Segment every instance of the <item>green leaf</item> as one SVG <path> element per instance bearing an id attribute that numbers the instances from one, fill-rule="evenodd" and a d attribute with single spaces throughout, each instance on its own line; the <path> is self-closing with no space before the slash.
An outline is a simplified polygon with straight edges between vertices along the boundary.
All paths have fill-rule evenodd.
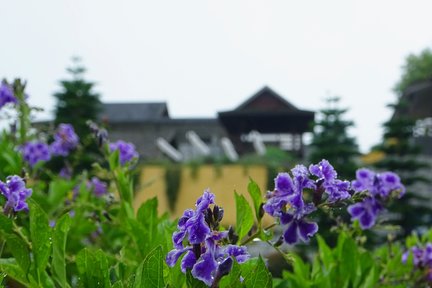
<path id="1" fill-rule="evenodd" d="M 222 278 L 219 284 L 220 288 L 231 288 L 242 287 L 242 283 L 240 282 L 241 270 L 240 265 L 234 259 L 232 268 L 229 274 L 223 277 Z"/>
<path id="2" fill-rule="evenodd" d="M 53 242 L 52 263 L 51 261 L 54 276 L 60 287 L 66 287 L 66 268 L 65 257 L 66 241 L 68 232 L 70 228 L 70 224 L 71 220 L 68 214 L 64 214 L 57 222 L 54 228 L 53 237 Z"/>
<path id="3" fill-rule="evenodd" d="M 250 179 L 250 181 L 248 185 L 248 192 L 251 197 L 252 198 L 255 210 L 256 220 L 257 218 L 258 222 L 261 220 L 262 216 L 260 212 L 260 207 L 263 201 L 262 200 L 262 196 L 261 191 L 257 183 Z"/>
<path id="4" fill-rule="evenodd" d="M 243 278 L 245 278 L 244 283 L 247 288 L 271 288 L 272 286 L 272 277 L 265 264 L 261 257 L 259 257 L 258 260 L 257 264 L 253 270 L 248 274 Z"/>
<path id="5" fill-rule="evenodd" d="M 165 287 L 163 275 L 163 261 L 164 257 L 161 246 L 158 246 L 149 253 L 144 260 L 140 265 L 137 270 L 134 284 L 133 288 L 146 287 L 153 287 L 157 288 L 161 287 Z"/>
<path id="6" fill-rule="evenodd" d="M 119 192 L 121 199 L 127 203 L 127 204 L 132 205 L 133 195 L 133 184 L 130 178 L 126 175 L 124 171 L 120 169 L 118 169 L 116 175 L 116 180 Z"/>
<path id="7" fill-rule="evenodd" d="M 113 171 L 117 169 L 120 165 L 119 150 L 117 149 L 112 152 L 109 151 L 109 147 L 108 149 L 109 153 L 109 162 L 110 170 Z"/>
<path id="8" fill-rule="evenodd" d="M 26 278 L 25 273 L 23 273 L 22 269 L 18 266 L 15 259 L 14 258 L 6 259 L 2 258 L 1 260 L 0 258 L 0 271 L 4 274 L 9 275 L 7 276 L 26 286 L 27 287 L 33 287 L 31 286 Z"/>
<path id="9" fill-rule="evenodd" d="M 376 287 L 376 283 L 377 283 L 378 276 L 376 272 L 375 267 L 372 267 L 367 275 L 367 276 L 364 282 L 361 287 L 369 288 L 370 287 Z"/>
<path id="10" fill-rule="evenodd" d="M 137 220 L 131 218 L 127 218 L 123 221 L 125 221 L 125 227 L 130 236 L 134 242 L 135 246 L 136 246 L 135 251 L 139 253 L 138 257 L 141 259 L 146 255 L 146 251 L 148 251 L 150 244 L 152 244 L 147 241 L 146 237 L 148 233 L 147 232 L 144 228 Z"/>
<path id="11" fill-rule="evenodd" d="M 236 218 L 236 226 L 237 232 L 239 236 L 239 242 L 245 236 L 246 236 L 252 227 L 254 223 L 253 218 L 253 214 L 252 210 L 247 201 L 243 195 L 240 195 L 235 192 L 236 209 L 237 213 Z"/>
<path id="12" fill-rule="evenodd" d="M 115 282 L 111 287 L 112 288 L 123 288 L 124 286 L 122 282 L 123 281 L 118 280 L 120 281 Z"/>
<path id="13" fill-rule="evenodd" d="M 13 234 L 11 234 L 6 236 L 7 245 L 9 249 L 24 273 L 25 274 L 27 274 L 30 266 L 31 261 L 30 258 L 30 253 L 29 248 L 24 240 Z"/>
<path id="14" fill-rule="evenodd" d="M 47 200 L 50 205 L 52 211 L 58 208 L 58 203 L 62 203 L 68 192 L 75 186 L 75 182 L 67 180 L 61 179 L 57 179 L 53 181 L 52 181 L 49 186 L 49 190 Z"/>
<path id="15" fill-rule="evenodd" d="M 304 263 L 304 261 L 298 256 L 294 254 L 290 255 L 293 259 L 292 265 L 293 265 L 294 274 L 299 278 L 303 281 L 302 282 L 306 284 L 308 282 L 310 273 L 310 268 L 308 264 Z"/>
<path id="16" fill-rule="evenodd" d="M 95 252 L 90 251 L 86 248 L 78 253 L 76 257 L 76 263 L 80 277 L 80 287 L 110 287 L 109 272 L 107 259 L 103 251 L 99 250 Z"/>
<path id="17" fill-rule="evenodd" d="M 146 238 L 149 243 L 153 243 L 154 238 L 156 235 L 156 230 L 158 222 L 158 215 L 157 213 L 158 201 L 156 197 L 148 200 L 141 205 L 137 213 L 137 219 L 142 226 L 143 226 L 146 231 Z"/>
<path id="18" fill-rule="evenodd" d="M 199 280 L 194 278 L 189 270 L 188 272 L 187 270 L 186 279 L 186 286 L 189 288 L 204 288 L 208 287 L 205 283 Z"/>
<path id="19" fill-rule="evenodd" d="M 12 219 L 8 218 L 7 216 L 2 213 L 0 213 L 0 232 L 7 233 L 12 233 L 13 231 L 13 223 Z"/>
<path id="20" fill-rule="evenodd" d="M 317 238 L 319 250 L 319 255 L 320 259 L 324 265 L 325 269 L 329 269 L 332 264 L 334 260 L 332 259 L 334 258 L 331 250 L 324 240 L 321 236 L 322 235 L 317 235 Z"/>
<path id="21" fill-rule="evenodd" d="M 181 267 L 181 261 L 177 261 L 176 265 L 168 270 L 168 273 L 169 271 L 167 282 L 168 280 L 167 287 L 183 287 L 184 282 L 185 280 L 185 276 L 181 270 L 180 265 Z"/>
<path id="22" fill-rule="evenodd" d="M 343 276 L 346 282 L 344 283 L 349 283 L 353 284 L 358 276 L 357 274 L 358 260 L 359 259 L 358 254 L 357 247 L 353 239 L 348 236 L 343 243 L 342 254 L 341 258 L 339 259 L 343 265 L 340 265 L 340 272 Z"/>
<path id="23" fill-rule="evenodd" d="M 40 207 L 36 202 L 31 199 L 29 201 L 30 225 L 30 234 L 32 242 L 32 250 L 34 255 L 38 278 L 45 269 L 47 265 L 49 257 L 51 253 L 51 228 L 49 227 L 48 216 Z"/>

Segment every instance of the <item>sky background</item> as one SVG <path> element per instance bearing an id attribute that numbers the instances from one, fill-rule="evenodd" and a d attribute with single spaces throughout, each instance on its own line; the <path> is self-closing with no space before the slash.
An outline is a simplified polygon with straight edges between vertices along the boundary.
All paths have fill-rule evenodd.
<path id="1" fill-rule="evenodd" d="M 59 90 L 58 80 L 68 78 L 65 69 L 74 55 L 81 57 L 88 70 L 86 78 L 97 83 L 96 91 L 100 93 L 103 102 L 167 101 L 171 117 L 215 117 L 217 112 L 233 109 L 266 84 L 300 109 L 318 110 L 323 107 L 326 96 L 341 96 L 341 106 L 350 108 L 346 118 L 355 121 L 356 127 L 350 132 L 357 138 L 363 153 L 380 141 L 382 132 L 381 126 L 392 114 L 386 106 L 397 98 L 391 89 L 399 78 L 405 57 L 432 45 L 432 1 L 363 0 L 359 1 L 336 0 L 318 1 L 193 0 L 151 1 L 68 0 L 10 1 L 2 0 L 0 23 L 2 30 L 0 49 L 0 77 L 20 77 L 28 80 L 29 103 L 46 109 L 36 117 L 44 120 L 51 117 L 55 102 L 52 94 Z"/>

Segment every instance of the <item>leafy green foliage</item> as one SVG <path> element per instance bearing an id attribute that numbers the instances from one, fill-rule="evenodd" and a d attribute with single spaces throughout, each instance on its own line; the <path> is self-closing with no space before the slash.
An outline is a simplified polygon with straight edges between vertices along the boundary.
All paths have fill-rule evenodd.
<path id="1" fill-rule="evenodd" d="M 66 275 L 66 262 L 65 258 L 66 254 L 65 252 L 66 248 L 67 235 L 70 227 L 70 218 L 68 214 L 64 214 L 58 221 L 55 225 L 53 235 L 53 242 L 52 246 L 53 248 L 52 255 L 52 259 L 51 266 L 52 264 L 53 274 L 57 283 L 62 287 L 66 287 L 67 280 Z"/>
<path id="2" fill-rule="evenodd" d="M 239 238 L 239 240 L 243 239 L 244 236 L 246 236 L 252 227 L 254 223 L 253 218 L 253 213 L 251 208 L 245 197 L 236 193 L 235 194 L 236 209 L 237 213 L 236 218 L 236 223 L 237 231 Z"/>
<path id="3" fill-rule="evenodd" d="M 260 222 L 263 215 L 262 206 L 261 208 L 263 201 L 261 191 L 257 183 L 255 182 L 251 179 L 248 185 L 248 192 L 251 197 L 253 201 L 255 213 L 258 222 Z"/>
<path id="4" fill-rule="evenodd" d="M 91 251 L 86 248 L 77 254 L 76 259 L 76 263 L 80 277 L 79 280 L 80 287 L 110 287 L 110 283 L 108 266 L 108 262 L 106 256 L 103 251 L 99 250 L 95 251 Z"/>
<path id="5" fill-rule="evenodd" d="M 272 277 L 265 264 L 261 257 L 259 257 L 257 263 L 254 267 L 250 267 L 253 269 L 247 269 L 250 271 L 245 272 L 246 268 L 248 268 L 247 264 L 244 266 L 243 271 L 244 279 L 245 277 L 244 283 L 246 287 L 255 288 L 271 288 L 272 286 Z"/>
<path id="6" fill-rule="evenodd" d="M 30 219 L 30 236 L 32 243 L 32 251 L 35 259 L 37 278 L 40 282 L 40 278 L 48 263 L 49 257 L 51 253 L 51 239 L 52 235 L 47 214 L 45 213 L 37 203 L 33 201 L 29 201 Z"/>
<path id="7" fill-rule="evenodd" d="M 165 263 L 166 254 L 173 249 L 173 234 L 177 229 L 178 221 L 174 221 L 166 214 L 158 214 L 158 198 L 149 199 L 135 212 L 132 205 L 134 193 L 134 164 L 120 165 L 118 152 L 111 153 L 106 144 L 100 151 L 105 157 L 90 169 L 77 173 L 67 180 L 61 179 L 48 163 L 40 163 L 28 173 L 15 144 L 35 136 L 27 134 L 26 127 L 17 132 L 3 133 L 0 137 L 0 180 L 4 181 L 9 174 L 21 175 L 34 193 L 28 201 L 29 211 L 15 211 L 11 209 L 3 209 L 7 192 L 2 191 L 0 198 L 0 274 L 1 287 L 168 287 L 191 288 L 207 287 L 203 282 L 194 278 L 189 268 L 184 275 L 181 269 L 182 255 L 172 268 Z M 197 254 L 210 252 L 221 253 L 216 261 L 232 257 L 233 263 L 225 261 L 226 267 L 211 272 L 215 280 L 211 288 L 324 287 L 415 287 L 425 283 L 425 270 L 413 268 L 413 257 L 409 256 L 406 264 L 401 264 L 402 255 L 411 247 L 432 242 L 432 231 L 420 236 L 414 235 L 407 238 L 404 244 L 394 241 L 390 236 L 386 244 L 376 248 L 364 247 L 364 235 L 355 224 L 351 227 L 337 226 L 339 233 L 336 246 L 318 235 L 318 252 L 308 251 L 311 262 L 285 249 L 273 236 L 271 228 L 279 224 L 274 223 L 264 228 L 261 223 L 263 215 L 263 194 L 255 181 L 251 180 L 247 188 L 252 201 L 252 207 L 243 195 L 235 193 L 236 215 L 236 231 L 217 225 L 211 237 L 229 234 L 212 245 L 195 244 L 192 251 Z M 218 246 L 239 243 L 246 245 L 253 240 L 261 240 L 275 249 L 291 267 L 290 271 L 284 271 L 281 279 L 274 279 L 266 266 L 266 262 L 261 256 L 252 258 L 241 264 L 237 263 L 234 250 L 225 250 Z M 98 176 L 110 183 L 107 194 L 96 196 L 88 180 L 93 176 Z M 28 124 L 29 109 L 28 105 L 19 105 L 22 127 Z M 280 151 L 275 151 L 273 159 L 280 166 Z M 211 213 L 220 214 L 208 209 L 205 221 L 212 222 Z M 85 148 L 73 153 L 86 153 Z M 22 86 L 19 95 L 24 95 Z"/>
<path id="8" fill-rule="evenodd" d="M 289 284 L 287 287 L 375 287 L 378 282 L 378 274 L 376 271 L 378 267 L 371 255 L 368 251 L 357 245 L 354 240 L 343 232 L 338 239 L 337 246 L 331 249 L 320 236 L 318 236 L 319 252 L 312 264 L 308 264 L 298 257 L 294 255 L 293 268 L 293 272 L 284 272 L 284 279 L 281 283 Z M 280 283 L 278 287 L 286 287 Z"/>
<path id="9" fill-rule="evenodd" d="M 432 53 L 431 49 L 427 48 L 422 51 L 417 55 L 411 54 L 405 59 L 405 63 L 402 67 L 402 73 L 401 78 L 395 86 L 394 90 L 399 96 L 403 94 L 410 85 L 416 84 L 420 82 L 432 79 Z"/>
<path id="10" fill-rule="evenodd" d="M 163 275 L 163 261 L 164 257 L 162 247 L 158 246 L 149 253 L 141 264 L 138 268 L 136 273 L 135 280 L 133 287 L 136 288 L 147 286 L 151 287 L 160 288 L 165 287 Z"/>

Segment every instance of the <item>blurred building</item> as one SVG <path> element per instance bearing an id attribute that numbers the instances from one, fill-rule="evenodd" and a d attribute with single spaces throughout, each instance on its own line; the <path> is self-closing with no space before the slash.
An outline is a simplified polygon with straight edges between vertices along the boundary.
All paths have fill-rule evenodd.
<path id="1" fill-rule="evenodd" d="M 134 143 L 143 159 L 158 159 L 164 157 L 157 145 L 157 139 L 162 138 L 183 155 L 183 160 L 189 160 L 199 156 L 199 152 L 185 135 L 189 131 L 194 131 L 209 149 L 211 156 L 222 157 L 224 153 L 221 144 L 222 137 L 228 137 L 233 144 L 234 148 L 239 154 L 252 153 L 254 149 L 252 135 L 260 134 L 260 140 L 266 145 L 276 146 L 284 150 L 294 152 L 300 156 L 304 153 L 303 133 L 311 131 L 311 123 L 314 119 L 314 112 L 299 109 L 268 87 L 264 87 L 232 111 L 219 112 L 217 118 L 171 118 L 166 102 L 154 103 L 104 103 L 101 119 L 107 126 L 111 140 L 121 139 Z"/>
<path id="2" fill-rule="evenodd" d="M 396 118 L 400 113 L 416 120 L 416 125 L 414 131 L 414 137 L 416 144 L 420 146 L 423 154 L 432 157 L 432 78 L 431 80 L 422 82 L 411 86 L 404 93 L 401 100 L 406 104 L 401 111 L 396 111 L 395 116 Z"/>

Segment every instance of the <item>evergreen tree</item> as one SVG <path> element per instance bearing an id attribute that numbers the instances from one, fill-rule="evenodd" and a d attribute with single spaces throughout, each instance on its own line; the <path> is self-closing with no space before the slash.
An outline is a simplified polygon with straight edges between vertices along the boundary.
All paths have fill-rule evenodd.
<path id="1" fill-rule="evenodd" d="M 351 121 L 343 120 L 344 115 L 348 110 L 337 107 L 340 100 L 339 96 L 326 99 L 327 107 L 319 111 L 319 119 L 314 124 L 314 131 L 311 146 L 311 152 L 309 159 L 311 163 L 316 163 L 324 159 L 328 160 L 334 167 L 341 178 L 351 179 L 354 177 L 357 166 L 354 158 L 359 155 L 358 148 L 355 138 L 349 136 L 347 130 L 355 124 Z"/>
<path id="2" fill-rule="evenodd" d="M 101 158 L 101 153 L 93 134 L 87 124 L 89 120 L 96 122 L 102 108 L 100 99 L 98 94 L 93 91 L 94 83 L 84 80 L 84 74 L 86 70 L 81 63 L 80 58 L 74 57 L 72 67 L 66 69 L 71 76 L 71 79 L 59 81 L 62 87 L 62 91 L 55 93 L 54 96 L 57 100 L 55 111 L 55 118 L 54 123 L 56 127 L 61 123 L 67 123 L 72 124 L 76 133 L 80 139 L 81 148 L 72 156 L 66 158 L 58 157 L 51 161 L 51 169 L 59 171 L 64 167 L 66 163 L 72 167 L 75 173 L 85 170 L 90 170 L 93 162 L 98 162 Z"/>
<path id="3" fill-rule="evenodd" d="M 430 200 L 421 195 L 417 192 L 418 184 L 425 183 L 429 183 L 428 179 L 421 176 L 421 170 L 429 166 L 425 162 L 421 161 L 421 149 L 415 143 L 413 135 L 416 119 L 408 114 L 408 108 L 410 103 L 407 102 L 408 97 L 403 97 L 403 93 L 412 85 L 428 80 L 432 78 L 432 51 L 429 49 L 424 49 L 419 55 L 411 54 L 406 58 L 405 63 L 402 67 L 402 74 L 400 79 L 394 89 L 397 95 L 397 99 L 395 104 L 389 105 L 393 110 L 393 115 L 391 119 L 384 124 L 384 132 L 382 144 L 378 145 L 373 149 L 382 152 L 384 157 L 374 165 L 384 170 L 390 170 L 398 173 L 407 189 L 407 193 L 404 197 L 393 204 L 392 210 L 398 212 L 399 219 L 394 222 L 403 227 L 405 236 L 413 230 L 422 226 L 429 226 L 432 219 L 432 209 L 428 206 Z"/>
<path id="4" fill-rule="evenodd" d="M 400 98 L 396 104 L 389 105 L 394 111 L 393 117 L 388 121 L 384 123 L 383 143 L 377 146 L 372 150 L 380 151 L 385 156 L 373 165 L 379 169 L 392 171 L 401 176 L 401 180 L 407 189 L 406 194 L 400 199 L 394 202 L 390 210 L 395 212 L 397 216 L 394 223 L 402 227 L 404 235 L 408 235 L 416 228 L 429 226 L 431 220 L 432 210 L 429 206 L 430 200 L 416 192 L 415 185 L 421 183 L 428 183 L 427 179 L 419 174 L 420 170 L 429 166 L 425 162 L 421 161 L 419 156 L 421 151 L 419 147 L 413 142 L 413 131 L 416 120 L 406 115 L 406 108 L 408 103 L 404 102 L 403 98 Z"/>
<path id="5" fill-rule="evenodd" d="M 73 58 L 73 66 L 67 69 L 72 78 L 73 79 L 64 80 L 60 81 L 63 90 L 53 95 L 57 100 L 57 104 L 55 110 L 55 122 L 56 126 L 61 123 L 68 123 L 72 124 L 77 134 L 81 137 L 86 136 L 90 131 L 86 123 L 89 120 L 97 120 L 101 108 L 101 104 L 98 93 L 93 92 L 94 83 L 86 81 L 84 78 L 84 74 L 86 70 L 81 64 L 80 58 Z"/>

